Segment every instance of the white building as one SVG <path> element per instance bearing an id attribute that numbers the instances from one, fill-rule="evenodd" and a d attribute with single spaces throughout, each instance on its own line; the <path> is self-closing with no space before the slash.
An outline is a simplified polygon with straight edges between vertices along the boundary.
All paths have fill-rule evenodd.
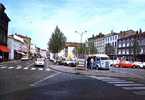
<path id="1" fill-rule="evenodd" d="M 116 52 L 112 55 L 117 55 L 117 42 L 119 38 L 119 34 L 117 33 L 112 32 L 112 33 L 106 35 L 105 38 L 105 45 L 108 44 L 109 44 L 114 47 L 115 51 Z M 110 55 L 111 55 L 111 54 L 110 53 Z"/>
<path id="2" fill-rule="evenodd" d="M 100 54 L 105 54 L 105 38 L 103 37 L 98 37 L 95 39 L 95 43 L 94 43 L 97 49 L 97 53 Z"/>
<path id="3" fill-rule="evenodd" d="M 34 58 L 34 55 L 35 57 L 37 53 L 37 49 L 36 45 L 32 44 L 31 44 L 30 48 L 30 52 Z"/>
<path id="4" fill-rule="evenodd" d="M 20 59 L 23 55 L 25 55 L 26 50 L 27 52 L 27 47 L 26 47 L 24 42 L 23 39 L 17 37 L 12 35 L 8 36 L 8 47 L 10 48 L 9 57 L 10 60 L 16 59 Z"/>
<path id="5" fill-rule="evenodd" d="M 42 57 L 46 58 L 47 56 L 47 50 L 43 49 L 40 49 L 40 53 L 41 57 Z"/>

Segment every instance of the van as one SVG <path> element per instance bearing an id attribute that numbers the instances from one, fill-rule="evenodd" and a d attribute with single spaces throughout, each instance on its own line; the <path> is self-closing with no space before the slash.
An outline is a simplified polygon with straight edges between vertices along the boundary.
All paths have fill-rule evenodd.
<path id="1" fill-rule="evenodd" d="M 108 56 L 105 54 L 91 54 L 93 55 L 88 55 L 87 59 L 89 59 L 93 58 L 94 59 L 93 68 L 98 69 L 104 69 L 109 70 L 110 65 L 109 62 L 110 64 L 109 56 Z"/>

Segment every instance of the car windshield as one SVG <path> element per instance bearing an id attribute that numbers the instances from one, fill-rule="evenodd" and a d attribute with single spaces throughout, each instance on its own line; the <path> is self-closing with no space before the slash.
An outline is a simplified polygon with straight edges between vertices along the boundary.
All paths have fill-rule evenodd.
<path id="1" fill-rule="evenodd" d="M 101 57 L 101 60 L 109 60 L 109 58 L 107 57 Z"/>

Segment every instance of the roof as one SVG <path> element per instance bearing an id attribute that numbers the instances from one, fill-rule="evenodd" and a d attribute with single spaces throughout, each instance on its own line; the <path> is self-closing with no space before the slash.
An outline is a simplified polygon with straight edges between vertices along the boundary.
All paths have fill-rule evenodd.
<path id="1" fill-rule="evenodd" d="M 73 42 L 66 42 L 65 46 L 68 47 L 80 47 L 81 43 Z"/>
<path id="2" fill-rule="evenodd" d="M 109 33 L 105 35 L 105 37 L 114 36 L 115 35 L 119 35 L 119 33 L 112 32 L 114 33 Z"/>
<path id="3" fill-rule="evenodd" d="M 32 39 L 30 37 L 19 34 L 16 33 L 15 35 L 19 36 L 19 37 L 23 38 Z"/>
<path id="4" fill-rule="evenodd" d="M 20 40 L 15 38 L 11 35 L 9 35 L 8 38 L 9 38 L 22 43 L 24 44 L 25 43 Z"/>
<path id="5" fill-rule="evenodd" d="M 104 54 L 92 54 L 88 55 L 88 57 L 92 56 L 99 57 L 110 57 L 108 55 Z"/>

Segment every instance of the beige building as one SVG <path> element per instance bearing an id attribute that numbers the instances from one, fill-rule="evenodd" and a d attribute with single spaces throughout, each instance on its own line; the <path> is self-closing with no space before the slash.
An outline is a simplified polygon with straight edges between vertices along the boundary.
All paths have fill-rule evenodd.
<path id="1" fill-rule="evenodd" d="M 95 45 L 97 49 L 97 53 L 100 54 L 105 54 L 105 38 L 103 37 L 97 37 L 95 40 Z"/>

